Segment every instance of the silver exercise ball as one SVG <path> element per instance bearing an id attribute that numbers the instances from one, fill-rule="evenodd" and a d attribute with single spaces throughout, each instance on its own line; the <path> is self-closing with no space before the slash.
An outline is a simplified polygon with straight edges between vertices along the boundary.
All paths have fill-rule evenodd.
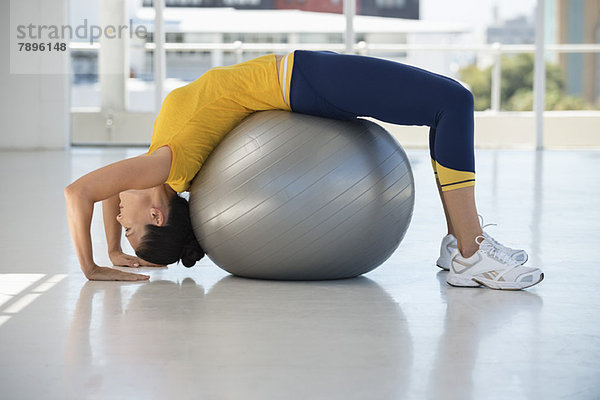
<path id="1" fill-rule="evenodd" d="M 410 224 L 414 203 L 414 181 L 408 158 L 399 143 L 381 126 L 365 119 L 344 121 L 279 110 L 254 112 L 227 134 L 211 154 L 194 179 L 190 189 L 190 213 L 196 237 L 209 258 L 221 268 L 234 275 L 251 278 L 290 280 L 317 280 L 349 278 L 369 272 L 384 262 L 396 250 Z"/>

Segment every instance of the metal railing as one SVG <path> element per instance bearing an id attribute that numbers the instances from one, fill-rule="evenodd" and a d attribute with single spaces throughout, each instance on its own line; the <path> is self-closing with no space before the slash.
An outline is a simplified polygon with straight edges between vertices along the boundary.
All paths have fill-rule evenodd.
<path id="1" fill-rule="evenodd" d="M 438 45 L 416 44 L 385 44 L 367 43 L 363 41 L 354 44 L 352 51 L 357 54 L 367 55 L 379 52 L 431 51 L 442 52 L 462 52 L 467 51 L 479 53 L 491 53 L 494 57 L 491 80 L 491 111 L 500 112 L 501 92 L 501 55 L 512 53 L 535 53 L 534 84 L 533 90 L 536 133 L 536 149 L 543 150 L 543 135 L 545 92 L 545 63 L 541 61 L 547 52 L 568 53 L 600 53 L 600 44 L 564 44 L 548 45 L 541 48 L 535 45 L 505 45 L 498 43 L 474 45 Z M 259 52 L 288 52 L 296 49 L 313 50 L 331 50 L 339 52 L 347 52 L 348 43 L 243 43 L 239 40 L 232 43 L 160 43 L 154 58 L 155 104 L 158 113 L 164 96 L 165 66 L 166 52 L 176 51 L 180 52 L 185 51 L 195 52 L 199 51 L 232 52 L 236 54 L 237 62 L 241 62 L 245 51 Z M 80 50 L 95 50 L 100 49 L 100 44 L 91 45 L 79 43 L 71 43 L 69 48 Z M 145 51 L 156 51 L 157 47 L 154 43 L 146 43 L 140 46 L 133 45 L 132 47 L 143 47 Z"/>
<path id="2" fill-rule="evenodd" d="M 386 44 L 368 43 L 363 40 L 354 45 L 354 53 L 362 55 L 374 55 L 380 52 L 431 51 L 440 52 L 463 52 L 490 53 L 494 57 L 491 80 L 491 110 L 499 112 L 501 95 L 501 58 L 502 54 L 535 53 L 536 49 L 534 44 L 514 45 L 502 44 L 498 43 L 473 45 L 446 45 L 424 44 Z M 242 62 L 244 52 L 275 52 L 282 53 L 297 50 L 322 50 L 326 49 L 338 52 L 343 52 L 347 46 L 343 43 L 244 43 L 240 41 L 229 43 L 165 43 L 163 47 L 166 52 L 175 52 L 220 51 L 230 52 L 236 54 L 236 62 Z M 566 53 L 600 53 L 600 44 L 556 44 L 546 45 L 545 52 Z M 72 42 L 69 47 L 74 50 L 100 50 L 100 44 L 96 43 L 92 44 Z M 132 45 L 133 49 L 142 47 L 147 51 L 154 51 L 157 46 L 153 43 L 146 43 L 140 46 Z"/>

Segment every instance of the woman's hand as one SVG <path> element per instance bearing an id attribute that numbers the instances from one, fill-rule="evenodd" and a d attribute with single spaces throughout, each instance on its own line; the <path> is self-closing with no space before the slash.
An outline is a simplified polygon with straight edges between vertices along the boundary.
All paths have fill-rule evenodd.
<path id="1" fill-rule="evenodd" d="M 114 268 L 96 266 L 92 268 L 91 272 L 86 275 L 89 280 L 100 281 L 129 281 L 148 280 L 150 276 L 146 275 L 138 274 L 121 271 Z"/>
<path id="2" fill-rule="evenodd" d="M 114 266 L 119 266 L 132 267 L 136 268 L 140 266 L 153 267 L 161 267 L 165 269 L 166 265 L 160 265 L 151 263 L 141 259 L 135 256 L 129 255 L 120 251 L 114 251 L 109 253 L 109 257 Z"/>

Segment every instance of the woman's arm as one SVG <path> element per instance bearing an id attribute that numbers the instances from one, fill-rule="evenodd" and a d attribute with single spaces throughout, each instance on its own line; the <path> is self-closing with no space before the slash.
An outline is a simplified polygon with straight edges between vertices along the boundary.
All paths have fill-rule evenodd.
<path id="1" fill-rule="evenodd" d="M 94 203 L 110 198 L 125 190 L 132 189 L 144 189 L 156 186 L 165 182 L 169 174 L 171 162 L 171 151 L 167 146 L 163 146 L 149 155 L 146 154 L 116 162 L 86 174 L 65 188 L 65 195 L 70 232 L 80 264 L 82 270 L 88 279 L 119 280 L 135 280 L 144 275 L 132 274 L 109 268 L 110 272 L 94 264 L 90 231 Z"/>
<path id="2" fill-rule="evenodd" d="M 122 228 L 116 218 L 119 212 L 119 206 L 120 200 L 118 194 L 102 201 L 102 211 L 109 256 L 115 253 L 122 252 L 121 243 Z"/>

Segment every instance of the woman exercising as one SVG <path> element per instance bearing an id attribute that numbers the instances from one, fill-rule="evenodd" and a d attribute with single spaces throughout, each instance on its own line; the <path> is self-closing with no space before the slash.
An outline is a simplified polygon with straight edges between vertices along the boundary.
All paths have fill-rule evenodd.
<path id="1" fill-rule="evenodd" d="M 102 201 L 105 228 L 110 258 L 113 264 L 133 267 L 141 265 L 160 266 L 180 261 L 189 268 L 205 255 L 194 235 L 190 220 L 188 202 L 177 194 L 187 190 L 197 172 L 223 137 L 248 115 L 256 111 L 277 109 L 347 120 L 366 115 L 392 124 L 429 126 L 430 156 L 447 223 L 448 234 L 443 238 L 437 265 L 448 271 L 447 281 L 450 285 L 475 287 L 483 285 L 495 289 L 522 289 L 539 283 L 543 278 L 542 270 L 522 265 L 528 260 L 525 251 L 504 247 L 483 231 L 477 213 L 474 195 L 475 172 L 474 163 L 474 106 L 471 92 L 451 78 L 397 62 L 366 56 L 338 54 L 334 52 L 296 50 L 284 56 L 269 54 L 230 66 L 212 68 L 196 80 L 167 94 L 155 122 L 150 148 L 146 154 L 116 162 L 84 175 L 65 189 L 70 231 L 82 270 L 89 280 L 142 280 L 150 277 L 96 265 L 93 260 L 90 227 L 94 202 Z M 137 257 L 123 254 L 120 244 L 122 227 Z"/>

